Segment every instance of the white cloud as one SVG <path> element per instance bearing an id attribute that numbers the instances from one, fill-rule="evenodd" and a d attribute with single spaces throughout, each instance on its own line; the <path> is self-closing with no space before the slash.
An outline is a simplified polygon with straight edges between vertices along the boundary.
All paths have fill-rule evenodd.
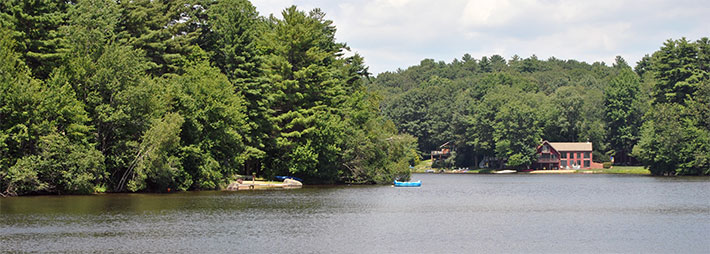
<path id="1" fill-rule="evenodd" d="M 503 24 L 518 13 L 519 9 L 515 8 L 512 8 L 510 1 L 506 0 L 482 0 L 478 1 L 468 1 L 468 2 L 463 9 L 460 19 L 463 25 L 472 27 L 485 26 L 494 26 Z"/>
<path id="2" fill-rule="evenodd" d="M 260 15 L 269 17 L 268 16 L 271 14 L 278 16 L 281 11 L 286 8 L 296 3 L 292 0 L 251 0 L 252 4 L 256 6 L 258 12 L 259 10 Z"/>
<path id="3" fill-rule="evenodd" d="M 267 0 L 252 1 L 262 15 L 276 13 L 293 4 L 304 10 L 317 7 L 322 9 L 338 28 L 337 38 L 365 57 L 371 71 L 375 73 L 390 71 L 418 64 L 424 58 L 449 61 L 466 53 L 479 58 L 485 55 L 499 54 L 508 58 L 515 54 L 525 57 L 535 54 L 542 59 L 552 56 L 563 59 L 574 59 L 587 62 L 604 61 L 610 64 L 616 55 L 621 55 L 630 63 L 636 62 L 645 54 L 651 53 L 658 49 L 666 39 L 685 37 L 693 40 L 710 35 L 710 18 L 705 17 L 710 11 L 710 6 L 702 0 L 626 0 L 472 0 L 468 1 L 454 0 L 347 0 L 343 1 Z"/>

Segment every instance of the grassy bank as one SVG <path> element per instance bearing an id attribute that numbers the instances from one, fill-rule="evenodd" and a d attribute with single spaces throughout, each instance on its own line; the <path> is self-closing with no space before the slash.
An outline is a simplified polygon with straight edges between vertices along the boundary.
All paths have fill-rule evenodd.
<path id="1" fill-rule="evenodd" d="M 428 160 L 426 160 L 420 161 L 420 163 L 414 166 L 415 167 L 411 169 L 412 173 L 425 173 L 427 169 L 428 170 L 433 168 L 431 168 L 432 164 L 432 160 L 430 159 Z"/>
<path id="2" fill-rule="evenodd" d="M 599 173 L 608 174 L 631 174 L 646 175 L 650 175 L 650 171 L 642 166 L 613 166 L 612 168 L 606 169 L 601 169 Z M 598 171 L 600 170 L 596 170 L 594 171 Z"/>

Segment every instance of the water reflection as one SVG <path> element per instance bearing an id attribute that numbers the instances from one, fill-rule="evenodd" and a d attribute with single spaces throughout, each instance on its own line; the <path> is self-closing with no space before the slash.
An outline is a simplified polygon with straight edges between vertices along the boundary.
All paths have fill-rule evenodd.
<path id="1" fill-rule="evenodd" d="M 374 253 L 407 252 L 463 253 L 478 252 L 655 252 L 710 253 L 710 242 L 705 240 L 710 233 L 710 178 L 663 178 L 632 176 L 580 175 L 414 175 L 415 180 L 423 180 L 422 188 L 394 188 L 390 186 L 314 187 L 293 190 L 230 192 L 195 192 L 164 194 L 113 194 L 89 196 L 43 196 L 0 199 L 0 252 L 24 251 L 77 252 L 234 252 L 263 253 L 284 252 L 307 253 L 317 252 Z"/>

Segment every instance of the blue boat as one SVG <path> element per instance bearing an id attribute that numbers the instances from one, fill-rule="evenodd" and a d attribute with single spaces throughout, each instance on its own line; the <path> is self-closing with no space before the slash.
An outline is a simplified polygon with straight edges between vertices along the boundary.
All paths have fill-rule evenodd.
<path id="1" fill-rule="evenodd" d="M 304 182 L 303 181 L 301 178 L 290 176 L 275 176 L 276 179 L 282 181 L 286 179 L 292 179 L 300 182 Z"/>
<path id="2" fill-rule="evenodd" d="M 395 180 L 394 182 L 394 186 L 397 187 L 420 187 L 421 185 L 421 180 L 420 180 L 416 182 L 402 182 Z"/>

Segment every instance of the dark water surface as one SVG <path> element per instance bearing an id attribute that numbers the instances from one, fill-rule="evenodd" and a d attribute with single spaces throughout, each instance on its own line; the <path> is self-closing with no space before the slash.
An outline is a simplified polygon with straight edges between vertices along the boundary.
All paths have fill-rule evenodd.
<path id="1" fill-rule="evenodd" d="M 640 253 L 710 253 L 710 178 L 659 178 L 642 176 L 592 175 L 448 175 L 416 174 L 412 179 L 424 181 L 421 188 L 396 188 L 389 186 L 367 186 L 309 187 L 297 190 L 225 192 L 195 192 L 171 194 L 117 194 L 86 196 L 43 196 L 0 199 L 0 252 L 103 252 L 276 253 L 526 253 L 534 252 L 593 253 L 605 252 Z"/>

